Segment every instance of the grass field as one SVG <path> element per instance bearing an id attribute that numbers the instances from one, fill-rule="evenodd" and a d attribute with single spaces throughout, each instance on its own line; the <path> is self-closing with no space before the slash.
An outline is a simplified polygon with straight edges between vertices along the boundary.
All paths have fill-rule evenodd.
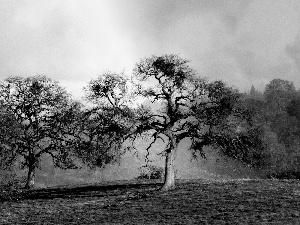
<path id="1" fill-rule="evenodd" d="M 225 181 L 193 180 L 178 180 L 176 189 L 166 193 L 157 191 L 162 184 L 156 181 L 145 183 L 139 183 L 127 181 L 122 181 L 106 184 L 75 187 L 62 187 L 33 190 L 26 192 L 24 199 L 16 201 L 6 201 L 0 203 L 0 224 L 300 224 L 300 181 L 292 180 L 229 180 Z"/>

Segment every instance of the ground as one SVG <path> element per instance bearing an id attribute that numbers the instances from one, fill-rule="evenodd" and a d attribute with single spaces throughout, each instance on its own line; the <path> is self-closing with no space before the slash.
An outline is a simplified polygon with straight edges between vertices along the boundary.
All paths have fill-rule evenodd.
<path id="1" fill-rule="evenodd" d="M 300 224 L 300 181 L 292 180 L 225 180 L 221 181 L 203 180 L 178 180 L 176 189 L 169 192 L 161 192 L 157 191 L 163 184 L 155 182 L 144 184 L 138 184 L 127 181 L 118 182 L 108 185 L 38 189 L 30 191 L 26 194 L 25 199 L 12 201 L 0 202 L 0 224 L 128 224 Z"/>

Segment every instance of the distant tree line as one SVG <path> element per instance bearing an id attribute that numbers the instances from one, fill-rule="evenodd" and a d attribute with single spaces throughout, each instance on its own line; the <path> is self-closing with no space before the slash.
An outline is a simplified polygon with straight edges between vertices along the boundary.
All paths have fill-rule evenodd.
<path id="1" fill-rule="evenodd" d="M 257 134 L 259 134 L 259 141 L 261 144 L 260 152 L 262 157 L 258 160 L 262 167 L 266 172 L 268 177 L 281 178 L 300 178 L 300 91 L 295 89 L 293 83 L 286 80 L 278 79 L 274 79 L 267 84 L 264 91 L 262 92 L 257 91 L 253 85 L 250 92 L 244 94 L 244 104 L 251 116 L 253 129 L 257 130 Z"/>
<path id="2" fill-rule="evenodd" d="M 126 151 L 135 149 L 136 140 L 147 136 L 151 143 L 145 148 L 148 153 L 157 141 L 163 141 L 165 148 L 161 154 L 165 156 L 164 183 L 162 190 L 172 189 L 175 184 L 174 162 L 179 144 L 184 139 L 189 139 L 191 143 L 190 149 L 195 157 L 200 156 L 205 157 L 204 146 L 209 146 L 218 149 L 220 154 L 237 159 L 247 164 L 264 170 L 269 177 L 292 176 L 299 179 L 300 163 L 300 95 L 291 82 L 279 79 L 272 80 L 262 93 L 252 87 L 249 93 L 242 93 L 228 86 L 220 80 L 211 82 L 201 77 L 188 65 L 188 61 L 176 55 L 161 55 L 142 59 L 136 66 L 131 76 L 107 72 L 89 82 L 85 88 L 87 104 L 72 100 L 71 96 L 58 83 L 45 76 L 21 77 L 10 77 L 0 82 L 0 167 L 7 170 L 18 165 L 27 170 L 26 188 L 33 187 L 35 171 L 40 166 L 42 154 L 51 155 L 54 166 L 64 169 L 77 169 L 82 162 L 90 167 L 103 167 L 110 163 L 117 162 Z M 160 109 L 153 109 L 148 102 L 160 104 Z"/>

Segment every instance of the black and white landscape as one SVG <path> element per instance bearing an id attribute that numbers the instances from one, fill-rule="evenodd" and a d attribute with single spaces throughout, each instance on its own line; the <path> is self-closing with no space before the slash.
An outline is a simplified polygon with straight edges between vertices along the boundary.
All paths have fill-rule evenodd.
<path id="1" fill-rule="evenodd" d="M 34 1 L 2 0 L 0 6 L 0 223 L 9 224 L 31 223 L 42 224 L 228 224 L 300 224 L 300 29 L 300 2 L 293 0 L 152 0 L 98 0 Z"/>

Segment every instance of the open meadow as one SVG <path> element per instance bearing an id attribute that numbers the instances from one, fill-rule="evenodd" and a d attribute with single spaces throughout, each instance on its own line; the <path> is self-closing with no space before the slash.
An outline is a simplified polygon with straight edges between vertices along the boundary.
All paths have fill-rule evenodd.
<path id="1" fill-rule="evenodd" d="M 61 187 L 30 190 L 24 193 L 20 200 L 0 202 L 0 224 L 300 224 L 300 181 L 296 180 L 225 180 L 221 181 L 213 180 L 177 180 L 177 188 L 169 192 L 161 192 L 157 191 L 162 184 L 157 181 L 146 182 L 128 181 L 120 181 L 112 183 L 74 187 Z"/>

